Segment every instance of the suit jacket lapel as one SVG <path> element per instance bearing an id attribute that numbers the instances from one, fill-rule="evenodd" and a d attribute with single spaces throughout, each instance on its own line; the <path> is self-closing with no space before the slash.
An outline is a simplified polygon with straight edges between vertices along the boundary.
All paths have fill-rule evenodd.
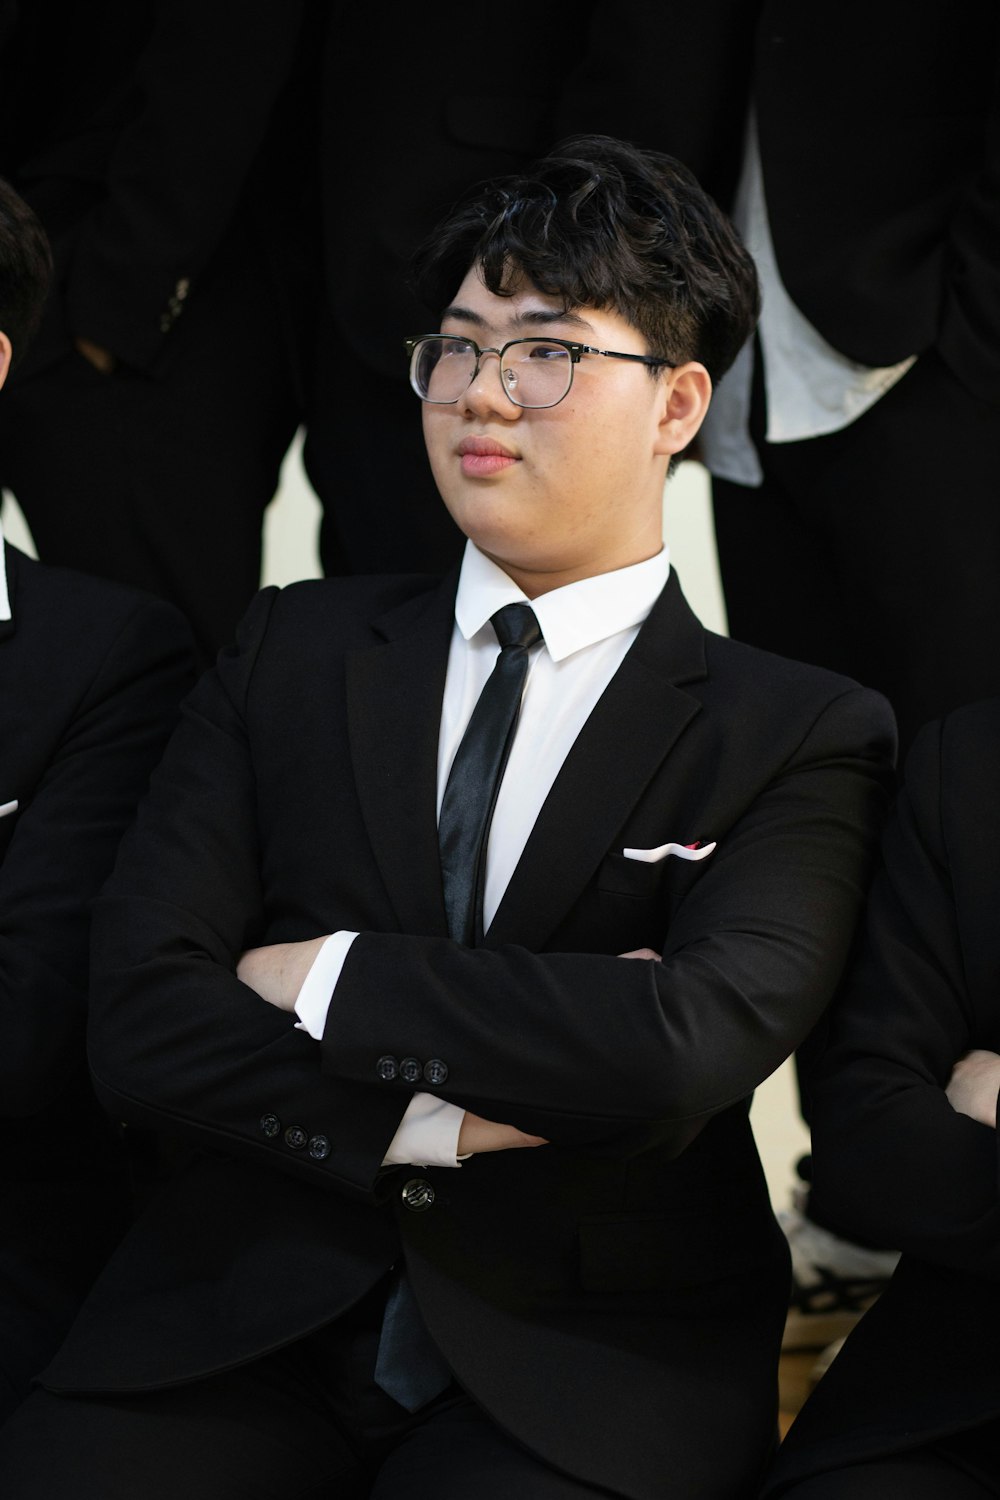
<path id="1" fill-rule="evenodd" d="M 680 683 L 706 677 L 704 630 L 686 603 L 673 573 L 628 653 L 573 746 L 545 802 L 486 937 L 484 945 L 493 948 L 512 941 L 538 951 L 589 882 L 621 826 L 683 730 L 700 709 L 699 701 L 681 688 Z"/>
<path id="2" fill-rule="evenodd" d="M 1 592 L 5 594 L 10 606 L 11 618 L 0 618 L 0 642 L 15 634 L 15 627 L 13 615 L 16 586 L 16 553 L 5 541 L 2 531 L 0 531 L 0 582 L 3 586 Z"/>
<path id="3" fill-rule="evenodd" d="M 402 932 L 447 936 L 447 922 L 443 901 L 437 835 L 436 800 L 438 735 L 457 583 L 457 570 L 430 591 L 391 610 L 373 625 L 380 642 L 347 657 L 347 698 L 350 741 L 355 779 L 372 848 Z"/>

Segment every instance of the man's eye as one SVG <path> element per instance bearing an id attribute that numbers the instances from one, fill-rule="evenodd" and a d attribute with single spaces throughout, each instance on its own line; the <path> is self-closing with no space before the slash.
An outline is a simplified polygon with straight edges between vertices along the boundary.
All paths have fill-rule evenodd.
<path id="1" fill-rule="evenodd" d="M 544 361 L 554 359 L 564 359 L 568 357 L 568 352 L 563 346 L 556 344 L 534 344 L 529 347 L 529 357 L 533 360 Z"/>

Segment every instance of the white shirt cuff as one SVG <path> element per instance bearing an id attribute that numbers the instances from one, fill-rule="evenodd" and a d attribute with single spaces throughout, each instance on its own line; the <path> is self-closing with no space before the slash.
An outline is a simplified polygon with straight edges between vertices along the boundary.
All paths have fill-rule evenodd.
<path id="1" fill-rule="evenodd" d="M 424 1166 L 458 1167 L 462 1164 L 457 1157 L 458 1136 L 465 1114 L 464 1109 L 436 1096 L 418 1092 L 414 1094 L 383 1159 L 383 1166 L 408 1164 Z"/>
<path id="2" fill-rule="evenodd" d="M 317 1041 L 321 1040 L 325 1029 L 328 1011 L 346 957 L 351 945 L 358 934 L 351 931 L 338 931 L 327 938 L 318 953 L 301 987 L 295 1003 L 296 1029 L 304 1029 Z"/>
<path id="3" fill-rule="evenodd" d="M 412 1098 L 383 1159 L 383 1165 L 461 1166 L 457 1153 L 458 1137 L 465 1114 L 465 1110 L 433 1095 L 418 1092 Z M 340 931 L 329 936 L 320 949 L 301 987 L 295 1003 L 297 1026 L 318 1041 L 322 1039 L 333 994 L 349 949 L 358 933 L 350 931 Z"/>

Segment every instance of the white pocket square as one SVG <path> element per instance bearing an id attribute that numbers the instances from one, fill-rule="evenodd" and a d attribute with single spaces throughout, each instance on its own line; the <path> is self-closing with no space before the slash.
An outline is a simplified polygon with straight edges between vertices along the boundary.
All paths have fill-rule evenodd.
<path id="1" fill-rule="evenodd" d="M 626 858 L 648 863 L 658 863 L 672 854 L 684 860 L 699 861 L 710 855 L 716 847 L 715 841 L 697 846 L 688 846 L 670 842 L 651 849 L 625 848 L 622 852 Z"/>
<path id="2" fill-rule="evenodd" d="M 18 800 L 14 799 L 5 803 L 0 804 L 0 818 L 8 815 L 14 812 L 18 809 Z"/>

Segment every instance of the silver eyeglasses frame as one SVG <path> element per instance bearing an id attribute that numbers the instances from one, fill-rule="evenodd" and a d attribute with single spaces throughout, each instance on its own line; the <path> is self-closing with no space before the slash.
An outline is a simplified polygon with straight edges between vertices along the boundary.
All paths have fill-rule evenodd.
<path id="1" fill-rule="evenodd" d="M 478 377 L 482 356 L 494 353 L 498 358 L 498 373 L 502 390 L 512 404 L 522 409 L 534 410 L 549 409 L 564 400 L 571 390 L 575 368 L 584 354 L 595 355 L 639 363 L 650 366 L 676 367 L 673 361 L 661 356 L 643 355 L 602 349 L 577 342 L 535 335 L 511 340 L 499 347 L 489 346 L 481 348 L 473 339 L 458 335 L 431 334 L 406 338 L 405 344 L 410 360 L 410 386 L 421 400 L 429 404 L 456 404 Z M 517 401 L 504 381 L 504 356 L 509 349 L 522 344 L 551 344 L 566 350 L 570 357 L 569 378 L 566 389 L 555 401 L 536 404 Z M 475 363 L 468 384 L 458 395 L 448 400 L 436 400 L 422 393 L 417 382 L 416 373 L 421 346 L 431 341 L 445 341 L 466 345 L 475 356 Z"/>

